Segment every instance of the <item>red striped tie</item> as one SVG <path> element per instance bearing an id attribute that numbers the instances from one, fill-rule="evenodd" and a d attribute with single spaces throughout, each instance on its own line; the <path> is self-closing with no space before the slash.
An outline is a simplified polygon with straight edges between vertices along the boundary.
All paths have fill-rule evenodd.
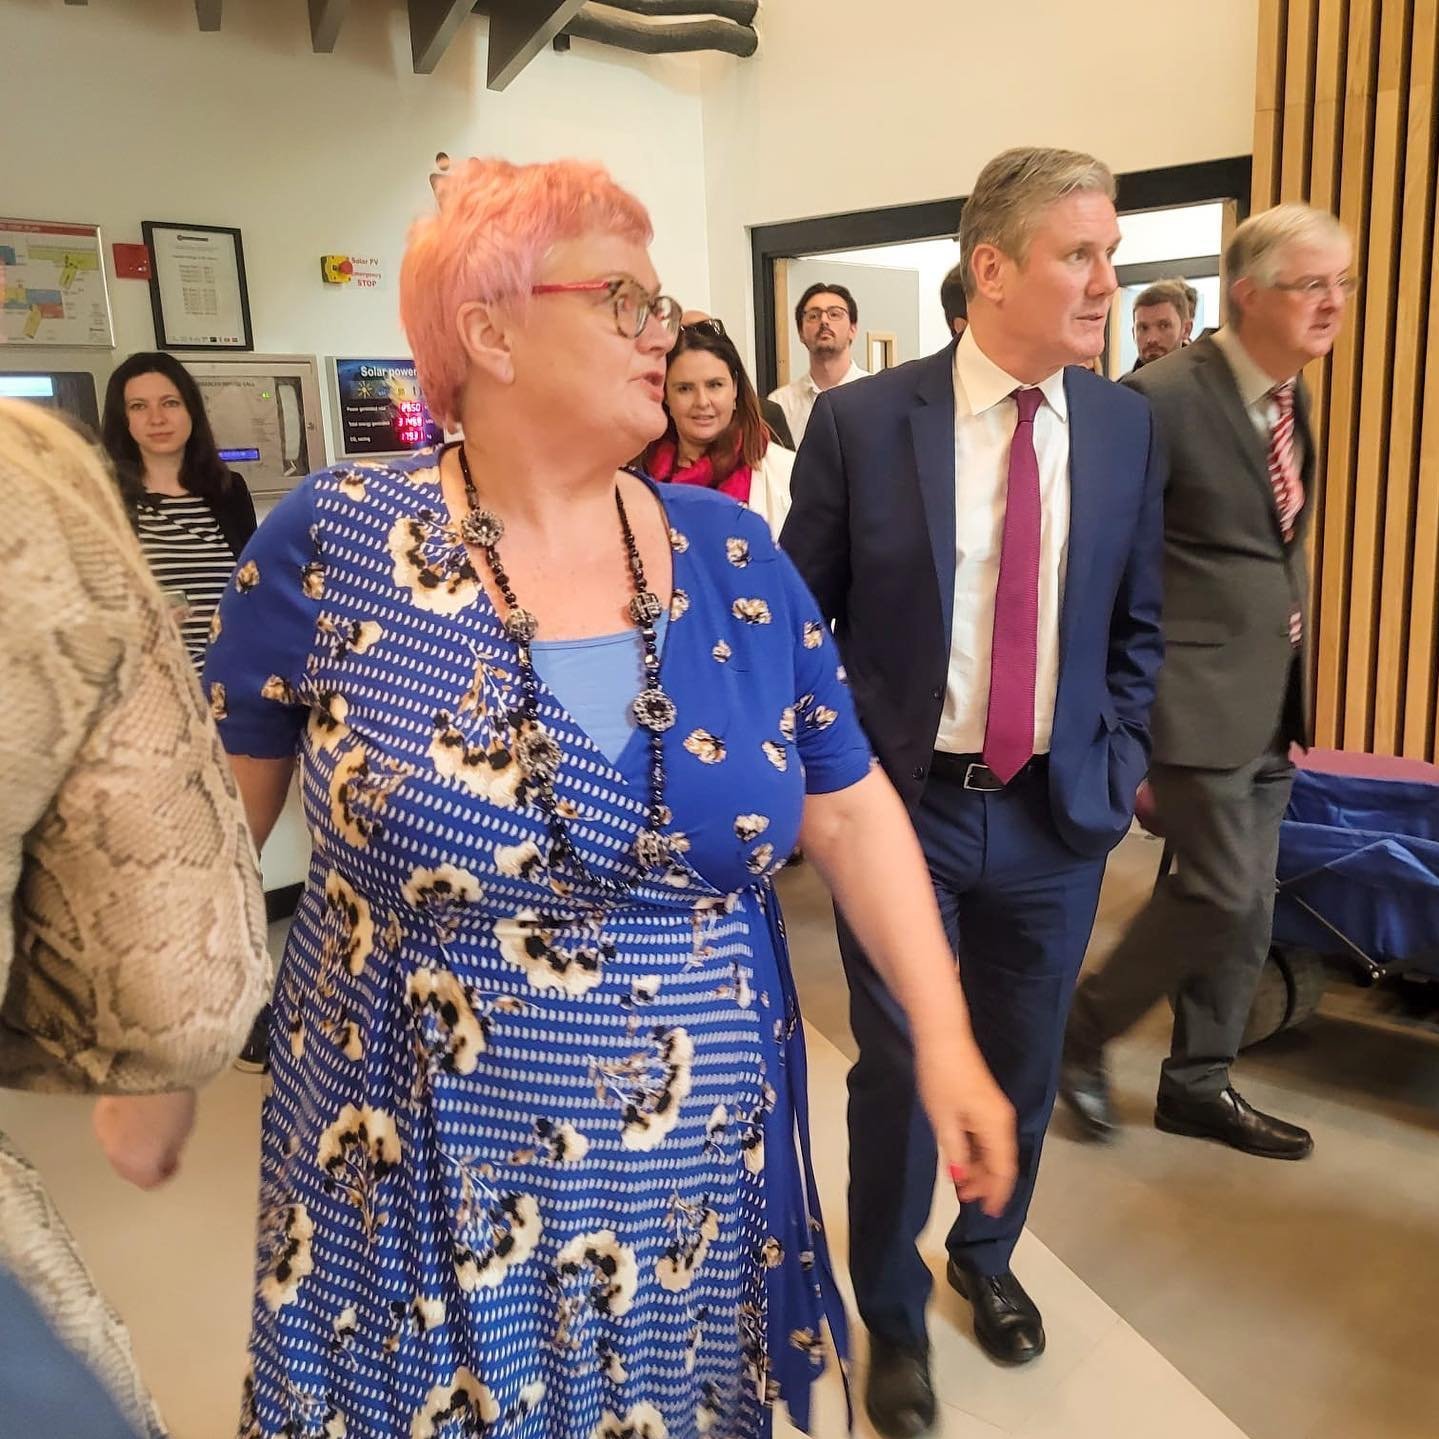
<path id="1" fill-rule="evenodd" d="M 1294 451 L 1294 413 L 1295 381 L 1288 381 L 1270 392 L 1278 412 L 1270 431 L 1267 461 L 1269 475 L 1282 534 L 1286 544 L 1292 542 L 1297 518 L 1303 504 L 1304 496 Z M 1302 637 L 1302 614 L 1296 607 L 1290 618 L 1290 640 L 1297 647 Z"/>

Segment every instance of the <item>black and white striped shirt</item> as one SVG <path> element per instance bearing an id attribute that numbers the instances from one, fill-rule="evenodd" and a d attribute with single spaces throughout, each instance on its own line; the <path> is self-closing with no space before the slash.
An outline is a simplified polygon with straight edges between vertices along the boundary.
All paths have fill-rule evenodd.
<path id="1" fill-rule="evenodd" d="M 202 668 L 212 619 L 236 561 L 208 505 L 200 497 L 151 494 L 147 494 L 138 511 L 138 531 L 142 549 L 159 586 L 168 594 L 183 592 L 187 604 L 179 630 L 196 669 Z"/>

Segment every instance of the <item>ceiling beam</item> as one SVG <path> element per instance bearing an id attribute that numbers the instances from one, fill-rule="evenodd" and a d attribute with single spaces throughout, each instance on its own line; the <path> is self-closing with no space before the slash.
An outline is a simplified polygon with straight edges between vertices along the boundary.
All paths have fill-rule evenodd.
<path id="1" fill-rule="evenodd" d="M 473 0 L 409 0 L 409 16 L 414 74 L 431 74 L 456 36 L 463 21 L 473 11 Z"/>
<path id="2" fill-rule="evenodd" d="M 494 0 L 483 7 L 489 16 L 487 88 L 494 91 L 504 90 L 542 48 L 546 46 L 572 21 L 582 8 L 585 0 Z"/>
<path id="3" fill-rule="evenodd" d="M 334 52 L 339 30 L 349 10 L 350 0 L 308 0 L 309 17 L 312 39 L 312 51 L 327 54 Z"/>
<path id="4" fill-rule="evenodd" d="M 195 8 L 199 30 L 203 32 L 218 32 L 221 27 L 222 0 L 195 0 Z"/>

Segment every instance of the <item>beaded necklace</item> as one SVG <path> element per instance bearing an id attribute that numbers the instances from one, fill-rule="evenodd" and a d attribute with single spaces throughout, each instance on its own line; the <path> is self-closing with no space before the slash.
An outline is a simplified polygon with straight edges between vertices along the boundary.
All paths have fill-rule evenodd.
<path id="1" fill-rule="evenodd" d="M 520 709 L 509 717 L 515 740 L 516 757 L 529 775 L 549 832 L 551 866 L 566 864 L 588 874 L 556 801 L 554 786 L 560 762 L 559 747 L 540 722 L 538 704 L 538 681 L 530 647 L 538 629 L 537 616 L 520 605 L 502 565 L 498 547 L 504 535 L 504 522 L 497 514 L 481 507 L 463 443 L 456 447 L 469 510 L 458 525 L 463 540 L 481 551 L 508 609 L 501 622 L 515 649 L 521 685 Z M 632 719 L 650 735 L 650 778 L 646 827 L 637 834 L 631 850 L 642 876 L 663 867 L 671 860 L 674 846 L 661 827 L 665 821 L 663 735 L 676 722 L 676 707 L 659 682 L 660 659 L 655 624 L 664 609 L 661 600 L 648 586 L 643 563 L 618 485 L 614 496 L 634 592 L 627 611 L 639 632 L 643 653 L 644 685 L 630 706 Z M 609 888 L 621 888 L 599 876 L 588 875 Z"/>

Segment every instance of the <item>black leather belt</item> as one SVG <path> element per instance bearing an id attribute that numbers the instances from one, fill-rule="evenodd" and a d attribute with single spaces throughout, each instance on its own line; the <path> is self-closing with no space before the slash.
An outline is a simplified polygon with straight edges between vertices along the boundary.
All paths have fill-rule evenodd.
<path id="1" fill-rule="evenodd" d="M 933 777 L 956 783 L 968 790 L 979 792 L 997 792 L 1017 784 L 1023 779 L 1035 773 L 1047 763 L 1047 755 L 1035 755 L 1019 770 L 1007 787 L 984 762 L 980 754 L 958 754 L 935 750 L 932 755 L 931 772 Z"/>

